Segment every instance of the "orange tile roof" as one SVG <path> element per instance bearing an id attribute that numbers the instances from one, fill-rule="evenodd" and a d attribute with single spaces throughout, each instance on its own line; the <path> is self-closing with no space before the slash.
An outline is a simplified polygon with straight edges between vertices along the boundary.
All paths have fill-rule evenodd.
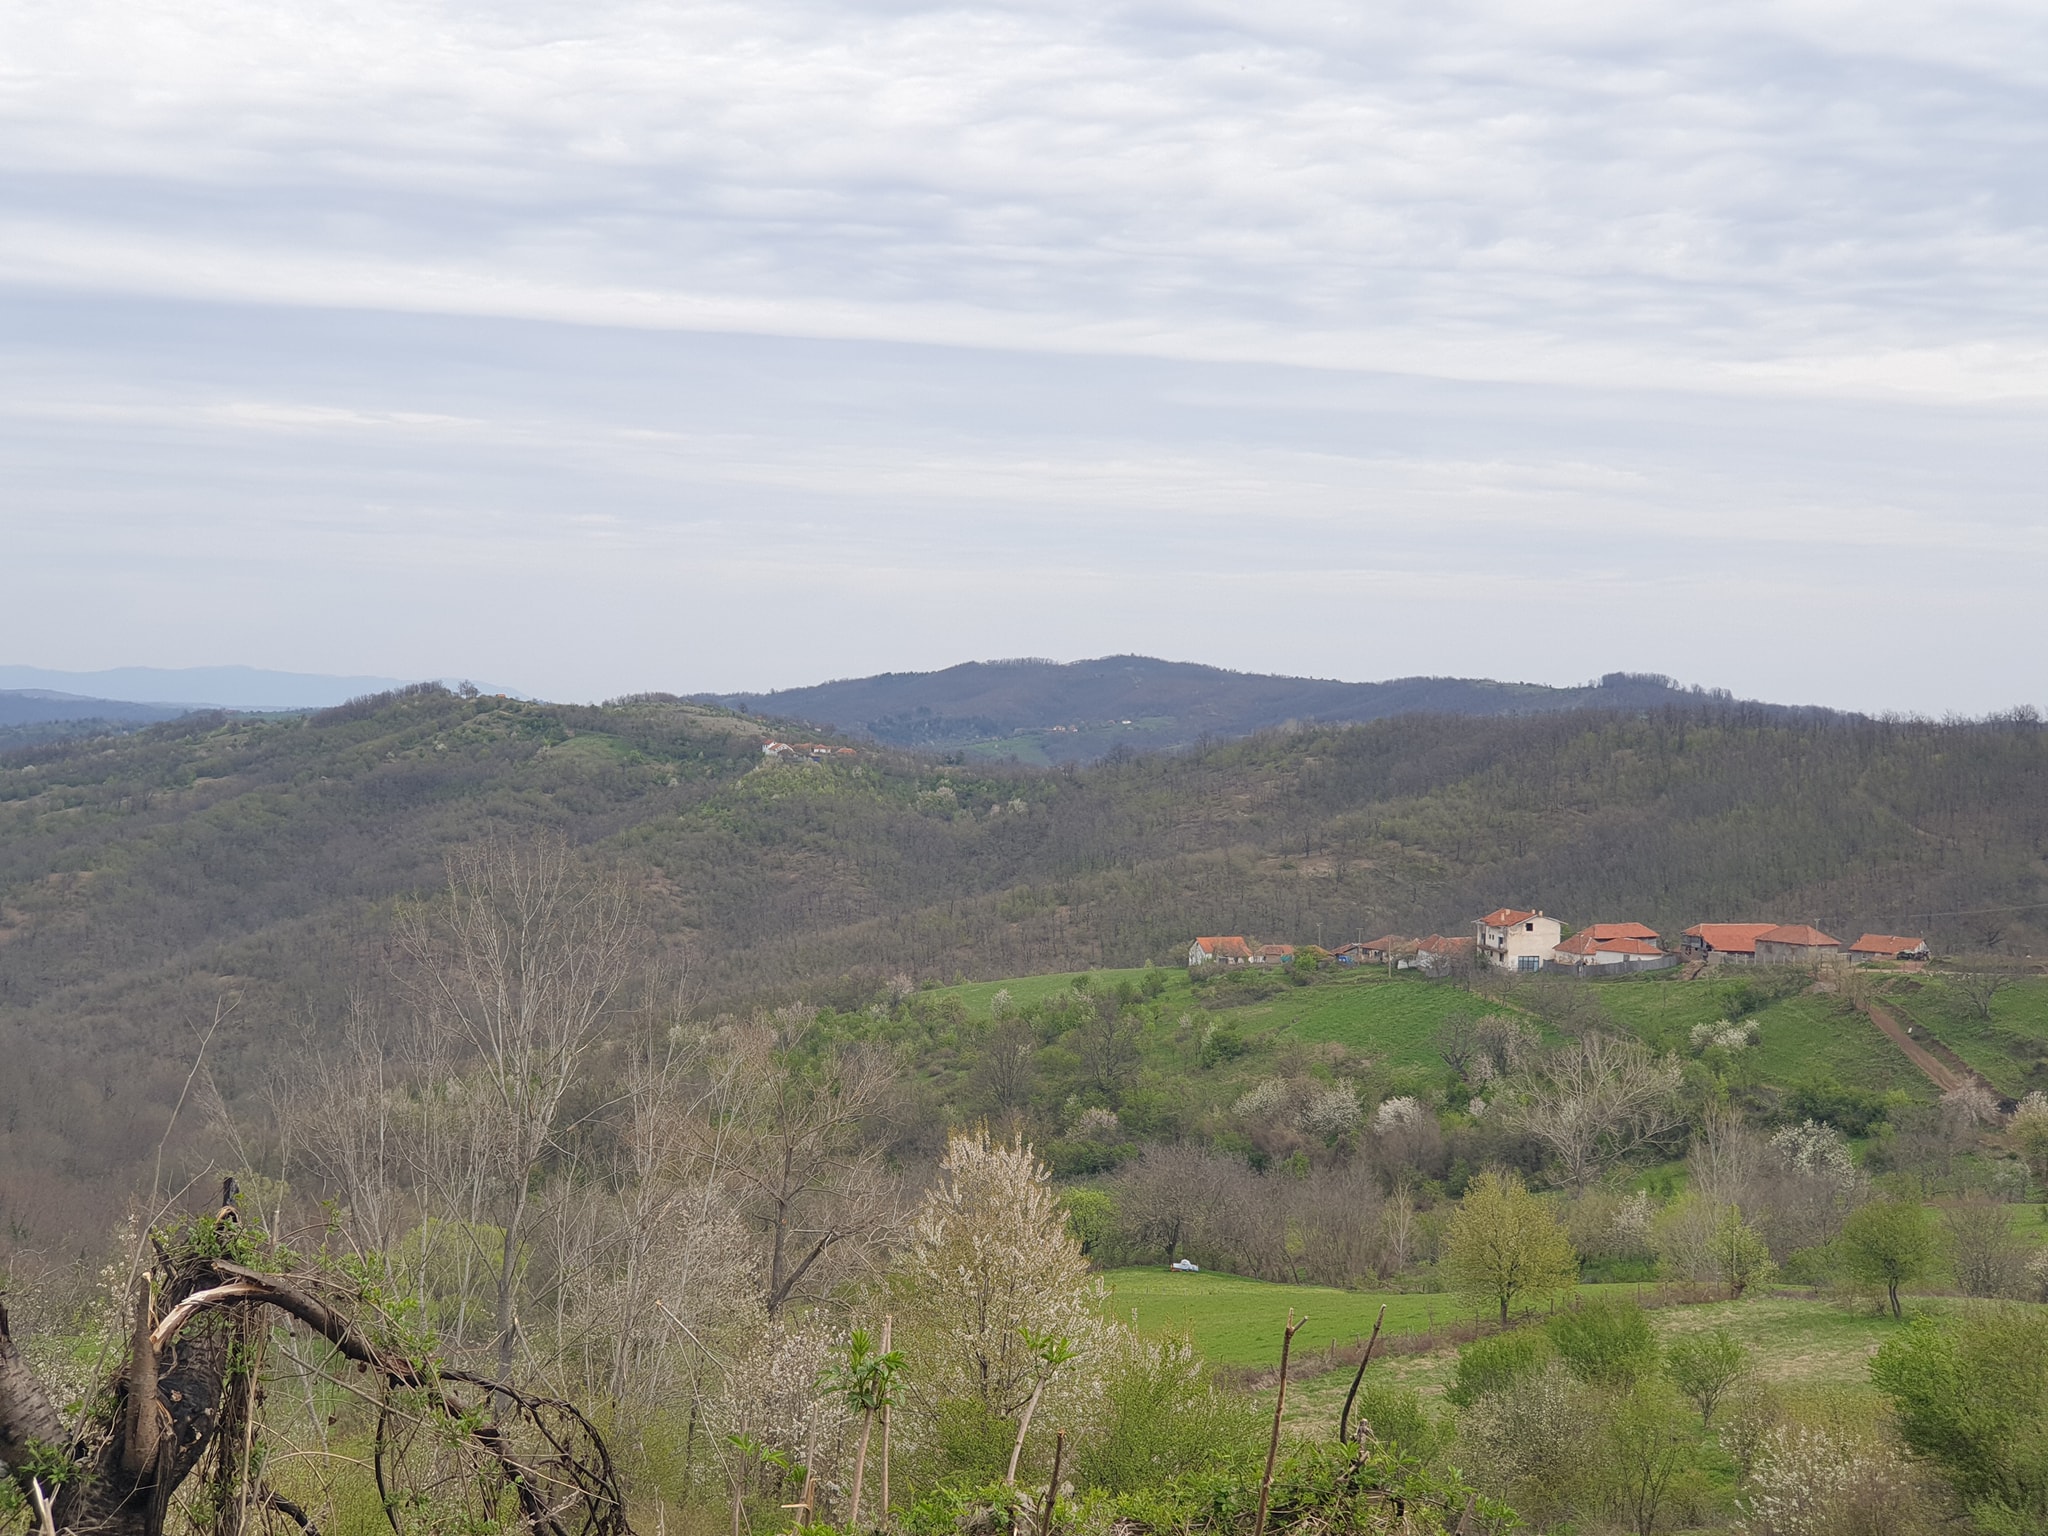
<path id="1" fill-rule="evenodd" d="M 1265 957 L 1282 958 L 1294 956 L 1295 946 L 1283 944 L 1267 944 L 1259 947 L 1257 954 Z"/>
<path id="2" fill-rule="evenodd" d="M 1415 939 L 1396 934 L 1388 934 L 1364 944 L 1363 948 L 1382 951 L 1411 945 L 1415 943 Z"/>
<path id="3" fill-rule="evenodd" d="M 1684 930 L 1687 936 L 1698 938 L 1709 948 L 1718 951 L 1734 953 L 1754 953 L 1756 938 L 1774 930 L 1777 925 L 1765 923 L 1755 924 L 1701 923 Z"/>
<path id="4" fill-rule="evenodd" d="M 1600 938 L 1589 929 L 1573 936 L 1556 947 L 1556 953 L 1575 955 L 1590 955 L 1600 952 L 1649 957 L 1664 953 L 1655 944 L 1630 936 Z"/>
<path id="5" fill-rule="evenodd" d="M 1635 922 L 1590 924 L 1581 931 L 1597 940 L 1622 939 L 1655 940 L 1660 936 L 1656 930 Z"/>
<path id="6" fill-rule="evenodd" d="M 1814 948 L 1825 947 L 1839 947 L 1839 941 L 1808 925 L 1794 924 L 1779 926 L 1758 935 L 1755 941 Z"/>
<path id="7" fill-rule="evenodd" d="M 1478 920 L 1480 924 L 1488 927 L 1501 928 L 1512 926 L 1543 915 L 1538 912 L 1502 908 L 1490 913 Z"/>
<path id="8" fill-rule="evenodd" d="M 1853 953 L 1861 953 L 1891 955 L 1926 949 L 1925 939 L 1897 935 L 1865 934 L 1847 948 Z"/>
<path id="9" fill-rule="evenodd" d="M 1249 959 L 1252 952 L 1242 936 L 1224 936 L 1220 937 L 1199 937 L 1194 941 L 1207 953 L 1218 958 Z"/>
<path id="10" fill-rule="evenodd" d="M 1418 941 L 1416 946 L 1419 952 L 1448 955 L 1470 950 L 1474 944 L 1471 939 L 1462 937 L 1454 938 L 1437 935 L 1430 935 Z"/>

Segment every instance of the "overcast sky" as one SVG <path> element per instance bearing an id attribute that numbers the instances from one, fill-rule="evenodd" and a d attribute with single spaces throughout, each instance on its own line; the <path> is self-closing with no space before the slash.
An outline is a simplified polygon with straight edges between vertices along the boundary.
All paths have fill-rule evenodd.
<path id="1" fill-rule="evenodd" d="M 0 20 L 0 662 L 69 668 L 237 663 L 311 671 L 481 677 L 553 697 L 768 687 L 984 657 L 1132 652 L 1361 680 L 1427 671 L 1565 683 L 1628 667 L 1770 698 L 1935 712 L 2048 702 L 2041 641 L 2048 558 L 2048 9 L 2014 3 L 1245 3 L 472 0 L 14 0 Z"/>

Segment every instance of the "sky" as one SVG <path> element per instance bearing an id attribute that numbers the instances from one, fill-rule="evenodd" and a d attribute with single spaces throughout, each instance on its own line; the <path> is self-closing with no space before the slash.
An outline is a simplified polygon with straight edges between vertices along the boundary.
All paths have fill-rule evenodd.
<path id="1" fill-rule="evenodd" d="M 1360 681 L 1428 672 L 1560 683 L 1643 669 L 1755 697 L 1937 714 L 2048 704 L 2040 641 L 2048 543 L 2048 17 L 2038 2 L 1305 3 L 500 0 L 15 0 L 0 31 L 0 663 L 67 669 L 240 664 L 309 672 L 481 677 L 547 698 L 766 688 L 981 658 L 1135 653 Z"/>

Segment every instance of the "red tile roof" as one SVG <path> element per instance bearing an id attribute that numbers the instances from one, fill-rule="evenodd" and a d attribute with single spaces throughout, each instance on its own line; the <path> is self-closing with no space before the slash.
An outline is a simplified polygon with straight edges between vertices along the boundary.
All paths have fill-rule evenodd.
<path id="1" fill-rule="evenodd" d="M 1847 948 L 1851 953 L 1895 956 L 1899 954 L 1920 951 L 1927 948 L 1925 939 L 1919 938 L 1880 934 L 1865 934 Z"/>
<path id="2" fill-rule="evenodd" d="M 1412 938 L 1396 934 L 1386 934 L 1361 946 L 1366 949 L 1382 951 L 1411 946 L 1417 942 Z"/>
<path id="3" fill-rule="evenodd" d="M 1664 953 L 1653 943 L 1629 936 L 1598 938 L 1590 929 L 1581 932 L 1557 946 L 1555 953 L 1574 955 L 1590 955 L 1601 952 L 1643 957 L 1654 957 Z"/>
<path id="4" fill-rule="evenodd" d="M 1291 958 L 1295 953 L 1295 947 L 1291 945 L 1279 944 L 1267 944 L 1259 947 L 1256 952 L 1259 956 L 1269 958 Z"/>
<path id="5" fill-rule="evenodd" d="M 1701 923 L 1684 930 L 1687 936 L 1700 939 L 1709 949 L 1724 952 L 1754 954 L 1756 938 L 1774 930 L 1777 925 L 1765 923 L 1753 924 Z"/>
<path id="6" fill-rule="evenodd" d="M 1473 947 L 1473 940 L 1461 937 L 1454 938 L 1437 935 L 1431 935 L 1417 941 L 1416 947 L 1419 952 L 1448 955 L 1470 951 Z"/>
<path id="7" fill-rule="evenodd" d="M 1194 941 L 1206 953 L 1215 958 L 1249 959 L 1252 952 L 1242 936 L 1224 936 L 1220 937 L 1199 937 Z"/>
<path id="8" fill-rule="evenodd" d="M 1502 908 L 1490 913 L 1478 920 L 1480 924 L 1488 927 L 1501 928 L 1510 927 L 1540 916 L 1539 912 Z"/>
<path id="9" fill-rule="evenodd" d="M 1839 941 L 1809 925 L 1795 924 L 1773 928 L 1756 936 L 1756 943 L 1768 942 L 1778 944 L 1812 948 L 1827 947 L 1839 947 Z"/>
<path id="10" fill-rule="evenodd" d="M 1597 940 L 1628 939 L 1655 941 L 1659 936 L 1657 931 L 1639 923 L 1624 922 L 1620 923 L 1591 923 L 1581 931 Z"/>

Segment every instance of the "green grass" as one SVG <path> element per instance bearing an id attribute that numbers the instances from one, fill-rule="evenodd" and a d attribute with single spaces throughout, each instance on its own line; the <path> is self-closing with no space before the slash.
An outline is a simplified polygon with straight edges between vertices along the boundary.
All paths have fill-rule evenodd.
<path id="1" fill-rule="evenodd" d="M 1896 980 L 1882 998 L 1883 1005 L 1901 1015 L 1955 1053 L 2002 1092 L 2018 1097 L 2033 1089 L 2048 1088 L 2048 980 L 2029 978 L 1994 997 L 1989 1020 L 1981 1018 L 1932 975 Z"/>
<path id="2" fill-rule="evenodd" d="M 1307 988 L 1292 988 L 1270 999 L 1218 1012 L 1216 1018 L 1233 1020 L 1249 1035 L 1282 1026 L 1299 1039 L 1312 1043 L 1335 1042 L 1357 1053 L 1385 1057 L 1392 1065 L 1406 1067 L 1440 1067 L 1432 1042 L 1447 1014 L 1505 1011 L 1456 987 L 1408 975 L 1389 978 L 1376 970 L 1370 974 L 1332 977 Z"/>
<path id="3" fill-rule="evenodd" d="M 1836 995 L 1804 994 L 1775 1003 L 1754 1017 L 1762 1036 L 1750 1063 L 1765 1080 L 1788 1085 L 1830 1076 L 1846 1085 L 1878 1091 L 1898 1089 L 1919 1100 L 1936 1097 L 1932 1084 L 1876 1027 Z"/>
<path id="4" fill-rule="evenodd" d="M 1087 976 L 1091 990 L 1098 992 L 1111 991 L 1122 981 L 1141 983 L 1149 971 L 1145 968 L 1108 969 L 1029 976 L 998 981 L 965 983 L 950 987 L 931 989 L 925 995 L 940 998 L 957 998 L 970 1017 L 987 1018 L 992 1014 L 996 993 L 1007 990 L 1013 1003 L 1022 1006 L 1071 988 L 1077 976 Z M 1159 970 L 1168 983 L 1163 998 L 1185 997 L 1192 989 L 1183 968 L 1163 967 Z"/>
<path id="5" fill-rule="evenodd" d="M 1386 1336 L 1422 1333 L 1435 1326 L 1472 1319 L 1475 1311 L 1457 1296 L 1443 1293 L 1380 1293 L 1272 1283 L 1215 1273 L 1181 1274 L 1150 1266 L 1107 1271 L 1103 1277 L 1112 1288 L 1107 1311 L 1146 1333 L 1187 1333 L 1198 1352 L 1211 1362 L 1234 1365 L 1275 1365 L 1288 1313 L 1308 1319 L 1294 1346 L 1299 1354 L 1344 1345 L 1368 1336 L 1381 1303 L 1387 1305 Z M 1631 1285 L 1590 1285 L 1578 1287 L 1581 1294 L 1636 1293 Z M 1538 1311 L 1548 1304 L 1546 1297 L 1525 1310 Z"/>
<path id="6" fill-rule="evenodd" d="M 1658 1050 L 1686 1050 L 1690 1032 L 1694 1026 L 1729 1019 L 1737 1010 L 1736 996 L 1744 989 L 1741 978 L 1722 975 L 1705 976 L 1688 981 L 1680 980 L 1674 971 L 1595 983 L 1595 994 L 1611 1018 Z"/>

